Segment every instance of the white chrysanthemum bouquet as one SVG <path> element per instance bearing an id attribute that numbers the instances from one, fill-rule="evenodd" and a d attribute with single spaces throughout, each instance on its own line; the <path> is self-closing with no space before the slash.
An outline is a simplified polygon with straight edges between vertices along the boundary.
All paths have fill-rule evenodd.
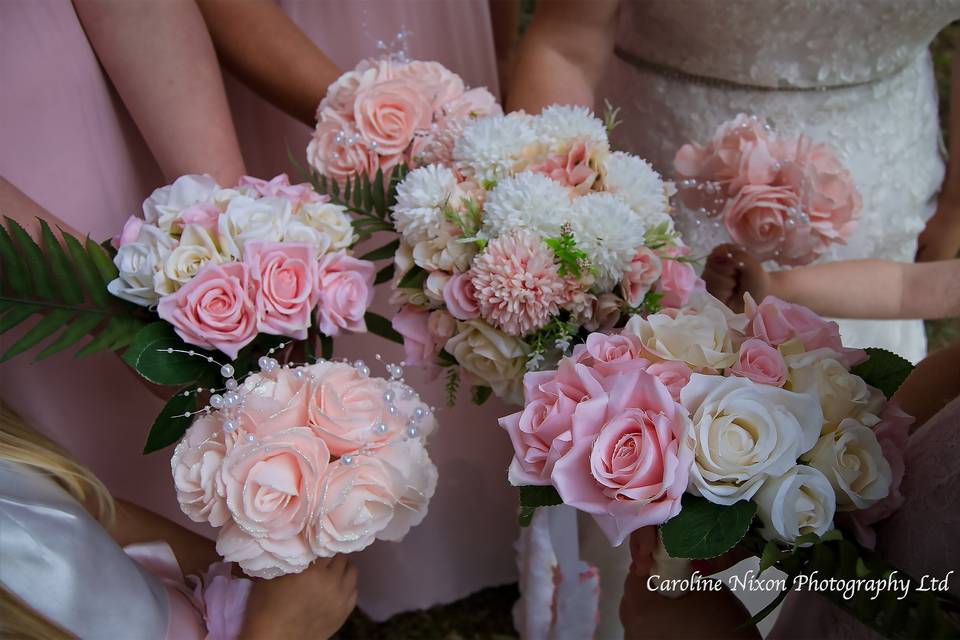
<path id="1" fill-rule="evenodd" d="M 480 402 L 491 393 L 519 403 L 523 374 L 567 352 L 583 332 L 616 327 L 627 314 L 684 306 L 691 292 L 701 286 L 672 227 L 668 202 L 668 187 L 644 159 L 610 150 L 606 124 L 584 108 L 553 106 L 536 116 L 519 113 L 477 119 L 466 124 L 454 145 L 451 164 L 430 164 L 410 172 L 398 186 L 391 217 L 401 237 L 395 254 L 394 300 L 403 304 L 392 325 L 404 338 L 408 364 L 451 366 L 447 389 L 456 391 L 458 367 L 476 384 L 474 398 Z"/>

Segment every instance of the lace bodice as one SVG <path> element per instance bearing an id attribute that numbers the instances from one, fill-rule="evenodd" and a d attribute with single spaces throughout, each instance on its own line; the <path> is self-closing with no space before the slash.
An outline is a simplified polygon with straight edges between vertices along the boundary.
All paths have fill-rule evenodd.
<path id="1" fill-rule="evenodd" d="M 625 2 L 619 22 L 618 42 L 631 53 L 648 61 L 696 75 L 722 79 L 742 84 L 770 87 L 820 87 L 861 83 L 894 73 L 913 62 L 943 26 L 957 17 L 960 4 L 952 0 L 629 0 Z"/>

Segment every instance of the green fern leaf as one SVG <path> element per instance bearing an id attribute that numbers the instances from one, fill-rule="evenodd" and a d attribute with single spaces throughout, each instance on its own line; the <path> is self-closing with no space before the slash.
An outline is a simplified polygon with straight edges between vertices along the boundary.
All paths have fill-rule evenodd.
<path id="1" fill-rule="evenodd" d="M 393 257 L 400 244 L 399 239 L 390 242 L 367 253 L 360 257 L 360 259 L 374 261 Z"/>
<path id="2" fill-rule="evenodd" d="M 75 344 L 85 336 L 92 332 L 103 320 L 101 316 L 94 314 L 82 314 L 71 324 L 67 326 L 57 339 L 51 343 L 36 356 L 35 361 L 39 361 L 44 359 L 66 349 Z"/>
<path id="3" fill-rule="evenodd" d="M 382 219 L 386 219 L 387 215 L 387 211 L 386 200 L 384 190 L 384 178 L 382 169 L 378 168 L 375 177 L 371 186 L 371 207 Z"/>
<path id="4" fill-rule="evenodd" d="M 74 265 L 92 303 L 99 307 L 106 307 L 113 298 L 109 294 L 91 257 L 75 237 L 60 230 Z"/>
<path id="5" fill-rule="evenodd" d="M 86 251 L 92 260 L 100 276 L 103 288 L 105 288 L 107 284 L 118 276 L 119 272 L 106 250 L 88 237 L 86 238 Z"/>
<path id="6" fill-rule="evenodd" d="M 363 181 L 363 188 L 361 194 L 362 195 L 361 208 L 371 214 L 375 214 L 376 212 L 374 208 L 372 191 L 373 189 L 373 184 L 368 176 L 364 174 Z"/>
<path id="7" fill-rule="evenodd" d="M 352 180 L 349 176 L 344 184 L 343 199 L 344 203 L 348 204 L 350 201 L 351 194 L 353 190 L 353 185 Z"/>
<path id="8" fill-rule="evenodd" d="M 330 188 L 329 193 L 332 199 L 337 203 L 341 202 L 340 197 L 340 186 L 337 180 L 330 179 Z"/>
<path id="9" fill-rule="evenodd" d="M 120 317 L 112 317 L 96 336 L 76 352 L 75 356 L 79 358 L 87 356 L 100 351 L 107 350 L 114 343 L 125 328 Z"/>
<path id="10" fill-rule="evenodd" d="M 17 252 L 12 240 L 4 227 L 0 225 L 0 266 L 2 266 L 1 272 L 5 274 L 5 278 L 8 282 L 13 293 L 18 294 L 26 293 L 29 289 L 29 280 L 26 269 Z"/>
<path id="11" fill-rule="evenodd" d="M 326 195 L 328 192 L 328 181 L 326 175 L 320 175 L 318 178 L 318 186 L 317 190 L 322 194 Z"/>
<path id="12" fill-rule="evenodd" d="M 33 286 L 33 294 L 38 298 L 50 299 L 53 295 L 53 289 L 45 260 L 39 247 L 21 225 L 11 218 L 7 217 L 6 222 L 11 234 L 19 248 L 28 268 Z"/>
<path id="13" fill-rule="evenodd" d="M 377 272 L 374 282 L 375 285 L 392 280 L 395 273 L 395 263 L 390 263 Z"/>
<path id="14" fill-rule="evenodd" d="M 38 322 L 8 349 L 0 358 L 0 362 L 6 361 L 28 350 L 53 334 L 71 319 L 75 313 L 70 310 L 58 309 L 49 313 Z"/>
<path id="15" fill-rule="evenodd" d="M 76 273 L 63 249 L 62 245 L 54 235 L 46 221 L 40 220 L 42 243 L 54 277 L 54 282 L 62 300 L 69 304 L 80 304 L 84 299 L 82 288 L 76 277 Z"/>
<path id="16" fill-rule="evenodd" d="M 25 320 L 33 315 L 35 310 L 33 308 L 24 306 L 15 306 L 5 313 L 0 320 L 0 334 L 4 333 L 9 330 L 18 325 Z"/>

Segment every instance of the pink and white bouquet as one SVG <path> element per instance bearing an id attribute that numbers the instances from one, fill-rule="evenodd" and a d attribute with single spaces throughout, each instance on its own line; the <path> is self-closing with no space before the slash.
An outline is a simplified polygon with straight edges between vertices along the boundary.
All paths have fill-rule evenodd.
<path id="1" fill-rule="evenodd" d="M 344 74 L 330 86 L 317 111 L 317 126 L 307 150 L 308 164 L 320 175 L 342 182 L 356 176 L 365 175 L 372 179 L 378 172 L 389 177 L 394 168 L 401 166 L 413 167 L 431 163 L 449 163 L 454 142 L 466 122 L 478 117 L 502 113 L 493 95 L 484 88 L 467 88 L 460 77 L 437 62 L 409 60 L 399 55 L 381 58 L 364 60 L 355 69 Z"/>
<path id="2" fill-rule="evenodd" d="M 365 314 L 373 296 L 374 264 L 348 255 L 356 236 L 345 208 L 316 193 L 309 184 L 290 184 L 285 174 L 268 181 L 245 176 L 237 186 L 224 188 L 207 175 L 187 175 L 155 191 L 143 204 L 143 218 L 131 216 L 115 240 L 117 277 L 107 286 L 111 294 L 152 310 L 173 327 L 184 343 L 207 349 L 217 349 L 232 359 L 261 333 L 305 340 L 311 327 L 329 337 L 344 331 L 366 332 Z"/>
<path id="3" fill-rule="evenodd" d="M 850 173 L 830 145 L 802 136 L 791 138 L 777 135 L 756 117 L 740 114 L 734 120 L 723 123 L 704 147 L 695 142 L 681 146 L 674 159 L 680 207 L 677 218 L 689 243 L 707 252 L 714 246 L 732 241 L 763 261 L 771 260 L 782 265 L 803 265 L 815 260 L 834 244 L 844 244 L 854 230 L 862 208 L 862 200 Z"/>
<path id="4" fill-rule="evenodd" d="M 399 541 L 424 518 L 437 483 L 437 471 L 429 457 L 423 440 L 437 428 L 432 412 L 402 380 L 399 365 L 388 365 L 390 380 L 371 376 L 366 364 L 321 361 L 311 365 L 288 367 L 268 358 L 262 361 L 260 370 L 239 383 L 230 377 L 222 394 L 213 394 L 177 447 L 170 462 L 179 505 L 192 520 L 219 528 L 216 550 L 228 561 L 237 562 L 247 575 L 268 578 L 302 571 L 316 558 L 360 551 L 377 540 Z"/>
<path id="5" fill-rule="evenodd" d="M 490 393 L 519 403 L 524 374 L 567 352 L 583 332 L 615 327 L 626 313 L 684 306 L 693 292 L 703 288 L 671 226 L 667 186 L 645 160 L 625 153 L 611 152 L 606 125 L 585 108 L 551 106 L 536 116 L 519 113 L 477 119 L 466 124 L 453 147 L 453 165 L 432 164 L 412 170 L 398 186 L 391 219 L 400 237 L 395 257 L 394 301 L 404 305 L 393 320 L 393 328 L 404 337 L 407 364 L 451 366 L 448 387 L 455 391 L 457 367 L 476 384 L 475 400 Z"/>

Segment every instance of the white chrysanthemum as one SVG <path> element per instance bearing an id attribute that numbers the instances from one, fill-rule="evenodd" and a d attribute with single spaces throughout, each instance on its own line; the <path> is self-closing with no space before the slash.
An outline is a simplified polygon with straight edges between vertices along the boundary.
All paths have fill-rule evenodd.
<path id="1" fill-rule="evenodd" d="M 620 279 L 630 263 L 638 247 L 644 243 L 645 228 L 640 219 L 624 201 L 610 194 L 597 192 L 574 199 L 572 206 L 572 215 L 570 219 L 578 248 L 585 252 L 597 270 L 597 285 L 607 291 Z"/>
<path id="2" fill-rule="evenodd" d="M 621 152 L 615 152 L 606 158 L 604 166 L 604 190 L 616 195 L 625 201 L 638 215 L 645 227 L 649 228 L 671 219 L 668 212 L 668 204 L 665 187 L 661 177 L 648 162 L 637 156 Z"/>
<path id="3" fill-rule="evenodd" d="M 537 134 L 532 124 L 533 118 L 525 113 L 516 112 L 505 115 L 480 118 L 465 125 L 461 136 L 455 145 L 453 154 L 456 165 L 461 173 L 465 176 L 479 181 L 500 179 L 513 173 L 514 167 L 522 157 L 526 148 L 537 141 Z"/>
<path id="4" fill-rule="evenodd" d="M 484 207 L 484 231 L 491 238 L 499 237 L 509 232 L 524 229 L 534 231 L 546 236 L 558 236 L 562 225 L 571 218 L 569 193 L 567 189 L 555 181 L 541 174 L 524 172 L 514 176 L 503 178 L 487 195 Z"/>
<path id="5" fill-rule="evenodd" d="M 594 115 L 590 109 L 582 106 L 552 105 L 543 110 L 541 114 L 536 118 L 536 128 L 538 140 L 547 144 L 552 148 L 565 146 L 575 139 L 586 141 L 597 148 L 606 149 L 610 147 L 605 124 Z"/>
<path id="6" fill-rule="evenodd" d="M 397 201 L 393 211 L 393 217 L 396 227 L 411 244 L 437 237 L 442 229 L 444 220 L 443 207 L 457 191 L 457 179 L 450 169 L 440 165 L 429 165 L 411 171 L 397 187 Z"/>

